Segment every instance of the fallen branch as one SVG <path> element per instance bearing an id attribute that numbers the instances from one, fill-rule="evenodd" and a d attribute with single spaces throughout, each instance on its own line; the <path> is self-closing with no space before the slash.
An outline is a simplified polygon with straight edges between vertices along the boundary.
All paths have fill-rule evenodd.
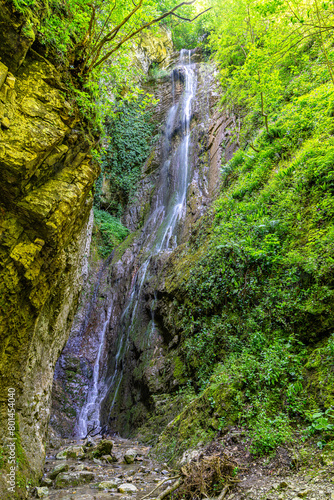
<path id="1" fill-rule="evenodd" d="M 181 476 L 175 483 L 165 490 L 158 496 L 156 500 L 162 500 L 175 490 L 180 487 L 183 482 L 183 478 Z"/>
<path id="2" fill-rule="evenodd" d="M 179 475 L 169 478 L 166 478 L 158 483 L 156 487 L 148 494 L 141 498 L 140 500 L 143 500 L 149 497 L 163 484 L 167 481 L 170 480 L 176 479 L 180 477 Z"/>
<path id="3" fill-rule="evenodd" d="M 230 486 L 230 484 L 227 484 L 224 488 L 220 494 L 217 498 L 216 500 L 223 500 Z"/>
<path id="4" fill-rule="evenodd" d="M 259 153 L 259 150 L 252 145 L 250 142 L 249 145 L 255 152 Z"/>
<path id="5" fill-rule="evenodd" d="M 92 431 L 93 432 L 97 429 L 97 425 L 92 424 L 94 425 L 89 429 L 88 430 L 86 436 L 83 438 L 86 439 L 91 435 Z"/>

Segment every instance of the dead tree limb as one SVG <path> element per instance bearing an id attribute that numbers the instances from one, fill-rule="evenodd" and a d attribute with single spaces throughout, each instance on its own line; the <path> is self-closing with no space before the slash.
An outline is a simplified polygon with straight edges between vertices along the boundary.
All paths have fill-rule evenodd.
<path id="1" fill-rule="evenodd" d="M 183 478 L 181 476 L 175 483 L 165 490 L 158 496 L 156 500 L 162 500 L 175 490 L 180 487 L 183 482 Z"/>
<path id="2" fill-rule="evenodd" d="M 149 497 L 163 484 L 167 481 L 170 480 L 176 479 L 180 477 L 179 475 L 169 478 L 166 478 L 158 483 L 156 487 L 148 494 L 141 498 L 140 500 L 143 500 Z"/>

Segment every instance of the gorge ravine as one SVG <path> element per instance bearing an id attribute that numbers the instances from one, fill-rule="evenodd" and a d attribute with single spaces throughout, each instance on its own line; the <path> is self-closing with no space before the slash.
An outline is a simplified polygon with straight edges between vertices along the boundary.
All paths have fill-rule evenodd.
<path id="1" fill-rule="evenodd" d="M 171 341 L 175 335 L 165 331 L 159 313 L 159 294 L 157 290 L 160 270 L 172 256 L 176 246 L 187 240 L 193 223 L 203 214 L 213 198 L 219 183 L 219 166 L 222 140 L 229 142 L 229 119 L 213 112 L 213 106 L 217 100 L 213 69 L 198 61 L 199 53 L 183 50 L 169 77 L 159 82 L 153 91 L 160 100 L 156 112 L 158 119 L 165 122 L 159 141 L 144 166 L 136 200 L 127 208 L 124 219 L 133 232 L 115 253 L 99 280 L 99 298 L 87 321 L 87 305 L 81 304 L 70 339 L 56 366 L 51 427 L 64 437 L 75 433 L 81 437 L 90 426 L 106 425 L 124 435 L 132 435 L 152 411 L 152 398 L 174 387 L 173 375 L 176 354 Z M 85 402 L 82 394 L 88 391 L 88 397 Z M 74 405 L 77 416 L 70 413 Z M 86 326 L 85 331 L 80 327 L 84 322 Z"/>

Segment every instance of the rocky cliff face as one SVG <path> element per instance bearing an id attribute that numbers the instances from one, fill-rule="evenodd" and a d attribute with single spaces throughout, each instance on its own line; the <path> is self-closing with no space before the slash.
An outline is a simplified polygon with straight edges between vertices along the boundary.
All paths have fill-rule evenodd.
<path id="1" fill-rule="evenodd" d="M 176 253 L 169 251 L 152 259 L 136 311 L 136 318 L 125 346 L 120 338 L 124 317 L 124 312 L 132 292 L 138 287 L 138 271 L 142 266 L 145 256 L 142 245 L 150 229 L 147 225 L 154 208 L 154 195 L 160 188 L 166 130 L 162 125 L 160 138 L 142 169 L 142 176 L 135 199 L 127 208 L 122 220 L 133 233 L 120 246 L 100 270 L 95 272 L 95 289 L 91 283 L 91 290 L 82 304 L 70 340 L 58 362 L 53 393 L 52 427 L 65 438 L 73 432 L 88 389 L 92 391 L 92 374 L 99 346 L 99 334 L 108 316 L 108 309 L 112 310 L 107 328 L 103 354 L 100 364 L 102 403 L 101 418 L 111 429 L 127 435 L 133 434 L 153 413 L 159 413 L 159 401 L 164 393 L 176 391 L 183 378 L 178 372 L 179 364 L 177 330 L 169 325 L 166 329 L 162 315 L 162 308 L 170 306 L 163 305 L 156 291 L 162 296 L 165 278 L 163 270 L 173 265 Z M 237 146 L 233 139 L 234 121 L 233 117 L 213 111 L 218 98 L 214 81 L 214 68 L 199 62 L 196 66 L 198 82 L 197 95 L 193 108 L 191 124 L 191 163 L 185 216 L 179 228 L 178 238 L 180 243 L 186 243 L 196 222 L 206 211 L 215 197 L 219 184 L 219 171 L 222 159 L 229 159 Z M 179 99 L 184 89 L 183 75 L 176 71 L 172 77 L 165 76 L 156 82 L 149 90 L 159 100 L 154 119 L 160 124 L 164 124 L 169 110 L 173 103 L 173 86 L 175 102 Z M 172 132 L 172 150 L 176 150 L 180 142 L 180 122 L 176 120 Z M 123 378 L 116 379 L 121 369 Z M 173 297 L 168 297 L 168 301 L 173 302 Z M 177 404 L 172 411 L 177 412 Z"/>
<path id="2" fill-rule="evenodd" d="M 44 459 L 44 439 L 49 416 L 50 393 L 55 363 L 67 339 L 82 283 L 85 256 L 89 251 L 91 226 L 88 221 L 92 203 L 91 189 L 98 172 L 90 155 L 92 142 L 76 110 L 64 97 L 65 90 L 55 67 L 32 50 L 24 57 L 33 39 L 21 35 L 22 25 L 9 16 L 10 12 L 6 5 L 1 5 L 1 25 L 6 27 L 1 34 L 0 41 L 5 47 L 0 65 L 0 178 L 1 186 L 0 223 L 0 260 L 1 272 L 0 289 L 1 301 L 0 305 L 1 427 L 3 465 L 6 472 L 9 436 L 7 425 L 7 411 L 8 387 L 16 390 L 16 454 L 18 463 L 16 495 L 25 495 L 25 478 L 27 474 L 32 480 L 40 475 Z M 13 493 L 7 491 L 6 476 L 2 475 L 1 498 L 13 498 Z"/>
<path id="3" fill-rule="evenodd" d="M 175 59 L 175 53 L 173 45 L 171 33 L 166 29 L 161 29 L 158 36 L 154 36 L 150 31 L 142 32 L 138 41 L 135 47 L 135 61 L 140 64 L 146 74 L 152 66 L 155 65 L 161 69 L 168 69 Z"/>
<path id="4" fill-rule="evenodd" d="M 185 215 L 178 227 L 178 246 L 175 250 L 161 253 L 151 260 L 138 302 L 135 306 L 135 318 L 129 330 L 129 337 L 123 361 L 123 376 L 116 393 L 112 389 L 106 396 L 102 405 L 102 421 L 122 434 L 132 435 L 152 417 L 159 415 L 161 401 L 169 398 L 168 394 L 174 393 L 183 382 L 179 354 L 180 342 L 179 331 L 175 324 L 178 312 L 173 308 L 174 296 L 165 290 L 166 271 L 174 267 L 181 249 L 186 245 L 196 223 L 209 208 L 219 188 L 221 162 L 230 159 L 237 146 L 233 138 L 235 126 L 234 117 L 213 111 L 219 96 L 216 91 L 214 75 L 215 69 L 204 63 L 196 63 L 198 84 L 192 110 L 191 129 L 190 168 Z M 141 202 L 128 207 L 125 217 L 126 223 L 136 231 L 132 234 L 133 242 L 129 238 L 116 253 L 110 269 L 110 283 L 115 314 L 114 321 L 110 325 L 109 347 L 107 351 L 105 377 L 107 385 L 112 381 L 116 366 L 115 359 L 121 350 L 119 336 L 124 318 L 124 310 L 134 288 L 134 278 L 145 258 L 145 251 L 142 247 L 143 234 L 152 209 L 154 194 L 159 188 L 159 177 L 162 166 L 163 143 L 167 131 L 163 128 L 162 138 L 145 165 L 137 199 Z M 167 111 L 172 104 L 172 80 L 164 84 L 157 113 L 165 112 L 158 119 L 164 124 Z M 172 132 L 172 149 L 176 150 L 180 142 L 181 130 L 180 122 L 176 121 Z M 182 75 L 174 74 L 175 96 L 176 101 L 182 92 L 184 83 Z M 163 415 L 156 430 L 158 435 L 169 420 L 179 409 L 176 403 L 165 421 Z M 169 178 L 164 178 L 165 183 L 174 182 Z"/>

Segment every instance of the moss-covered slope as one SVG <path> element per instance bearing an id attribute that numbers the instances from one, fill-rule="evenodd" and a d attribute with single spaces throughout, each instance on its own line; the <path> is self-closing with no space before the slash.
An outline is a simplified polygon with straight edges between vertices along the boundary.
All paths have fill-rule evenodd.
<path id="1" fill-rule="evenodd" d="M 331 441 L 333 395 L 334 341 L 334 292 L 333 288 L 334 254 L 334 148 L 333 87 L 315 60 L 313 67 L 290 79 L 281 111 L 274 116 L 268 131 L 252 129 L 256 138 L 251 148 L 240 149 L 229 162 L 222 166 L 222 184 L 220 194 L 213 207 L 195 226 L 189 242 L 176 250 L 166 262 L 163 274 L 156 281 L 159 291 L 156 313 L 171 336 L 178 335 L 178 344 L 172 348 L 179 354 L 174 375 L 185 394 L 193 395 L 193 401 L 162 433 L 156 450 L 166 458 L 177 457 L 188 448 L 210 439 L 229 424 L 240 425 L 247 427 L 253 453 L 266 453 L 282 443 L 315 435 L 320 447 Z"/>

